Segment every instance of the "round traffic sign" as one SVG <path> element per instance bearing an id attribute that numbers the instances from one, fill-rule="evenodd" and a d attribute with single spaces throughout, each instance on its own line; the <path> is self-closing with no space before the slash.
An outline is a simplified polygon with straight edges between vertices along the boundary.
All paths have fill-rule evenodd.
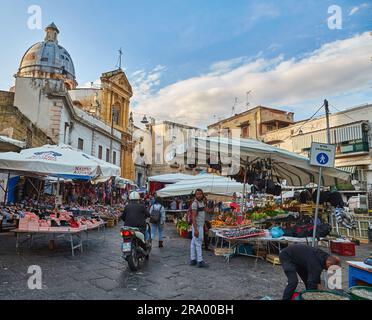
<path id="1" fill-rule="evenodd" d="M 325 153 L 319 153 L 316 158 L 317 162 L 320 164 L 324 165 L 328 163 L 329 159 L 328 155 Z"/>

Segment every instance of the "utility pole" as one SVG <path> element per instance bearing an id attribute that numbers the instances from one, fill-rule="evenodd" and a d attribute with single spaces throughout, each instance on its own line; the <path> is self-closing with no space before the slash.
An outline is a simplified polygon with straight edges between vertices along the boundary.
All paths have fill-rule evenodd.
<path id="1" fill-rule="evenodd" d="M 317 188 L 316 207 L 314 221 L 313 237 L 312 242 L 312 247 L 315 247 L 315 239 L 316 235 L 317 223 L 319 212 L 320 192 L 321 188 L 322 176 L 322 167 L 319 167 L 318 187 Z M 328 100 L 324 99 L 324 104 L 326 119 L 326 128 L 327 140 L 327 144 L 331 144 L 330 134 L 329 113 L 329 105 Z M 338 234 L 338 226 L 336 221 L 336 226 L 337 232 Z M 332 216 L 331 214 L 331 218 L 332 220 Z"/>
<path id="2" fill-rule="evenodd" d="M 325 111 L 326 119 L 326 123 L 327 139 L 327 143 L 329 144 L 331 143 L 330 132 L 329 114 L 329 105 L 328 100 L 325 99 L 324 102 Z"/>

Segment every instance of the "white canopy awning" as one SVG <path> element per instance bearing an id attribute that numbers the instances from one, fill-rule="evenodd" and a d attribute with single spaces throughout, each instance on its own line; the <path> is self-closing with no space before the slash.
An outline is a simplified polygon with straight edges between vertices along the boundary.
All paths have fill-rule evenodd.
<path id="1" fill-rule="evenodd" d="M 0 171 L 15 172 L 20 174 L 24 174 L 28 173 L 66 178 L 67 179 L 90 179 L 100 177 L 108 177 L 120 175 L 120 169 L 119 167 L 86 154 L 79 150 L 75 150 L 70 146 L 59 146 L 45 145 L 45 146 L 37 148 L 23 150 L 19 153 L 10 152 L 6 153 L 0 153 Z"/>
<path id="2" fill-rule="evenodd" d="M 157 194 L 160 197 L 169 197 L 185 195 L 189 195 L 199 188 L 203 190 L 203 192 L 213 194 L 232 195 L 235 193 L 243 193 L 243 184 L 229 178 L 215 175 L 205 175 L 201 174 L 196 176 L 192 179 L 184 180 L 168 186 L 158 191 Z"/>
<path id="3" fill-rule="evenodd" d="M 202 153 L 207 154 L 213 153 L 218 154 L 222 149 L 225 153 L 227 150 L 238 151 L 231 156 L 232 160 L 239 165 L 244 165 L 246 161 L 251 162 L 263 159 L 271 159 L 273 176 L 277 177 L 281 179 L 286 179 L 288 183 L 294 186 L 303 186 L 311 182 L 317 181 L 318 171 L 318 167 L 311 166 L 308 158 L 289 151 L 272 146 L 255 140 L 247 139 L 234 139 L 210 137 L 208 138 L 194 138 L 194 144 L 186 147 L 186 152 L 176 155 L 176 159 L 178 163 L 182 163 L 186 154 L 192 154 L 197 148 L 198 154 Z M 335 185 L 335 179 L 348 181 L 350 175 L 343 171 L 332 168 L 324 168 L 323 173 L 323 181 L 325 185 Z"/>
<path id="4" fill-rule="evenodd" d="M 148 181 L 152 182 L 171 183 L 175 183 L 193 176 L 189 175 L 180 173 L 175 173 L 173 174 L 166 174 L 154 176 L 149 177 L 148 180 Z"/>

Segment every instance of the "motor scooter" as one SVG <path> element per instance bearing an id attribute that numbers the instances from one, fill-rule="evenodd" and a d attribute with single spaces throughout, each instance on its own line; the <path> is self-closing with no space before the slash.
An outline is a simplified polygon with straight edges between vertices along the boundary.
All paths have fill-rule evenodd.
<path id="1" fill-rule="evenodd" d="M 130 270 L 134 271 L 138 271 L 140 267 L 140 263 L 144 261 L 149 259 L 149 257 L 152 247 L 151 231 L 151 227 L 147 222 L 146 236 L 137 228 L 125 226 L 121 228 L 121 235 L 123 240 L 122 245 L 122 253 L 123 257 L 128 263 Z"/>

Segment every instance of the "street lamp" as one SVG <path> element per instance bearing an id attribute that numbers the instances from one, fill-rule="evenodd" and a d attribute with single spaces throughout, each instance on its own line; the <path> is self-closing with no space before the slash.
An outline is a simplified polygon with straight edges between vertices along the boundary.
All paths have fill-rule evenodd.
<path id="1" fill-rule="evenodd" d="M 148 124 L 149 123 L 147 119 L 146 115 L 144 115 L 143 120 L 142 119 L 141 123 L 146 124 Z"/>

